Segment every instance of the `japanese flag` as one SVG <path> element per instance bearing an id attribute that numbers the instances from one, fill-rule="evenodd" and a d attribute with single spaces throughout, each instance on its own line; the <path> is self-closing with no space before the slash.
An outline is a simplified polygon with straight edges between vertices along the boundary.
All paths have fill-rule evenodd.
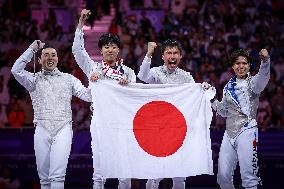
<path id="1" fill-rule="evenodd" d="M 126 86 L 122 86 L 113 81 L 99 81 L 90 84 L 92 91 L 92 97 L 94 109 L 91 126 L 94 147 L 93 156 L 95 159 L 95 171 L 99 171 L 105 178 L 139 178 L 143 179 L 154 178 L 165 178 L 193 176 L 203 174 L 213 174 L 213 167 L 210 134 L 209 129 L 212 117 L 212 112 L 209 99 L 210 90 L 204 91 L 200 84 L 167 85 L 163 84 L 130 84 Z"/>

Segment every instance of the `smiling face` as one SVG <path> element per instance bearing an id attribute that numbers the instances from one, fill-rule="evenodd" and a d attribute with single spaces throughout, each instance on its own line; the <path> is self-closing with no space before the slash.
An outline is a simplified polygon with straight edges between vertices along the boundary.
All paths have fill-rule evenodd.
<path id="1" fill-rule="evenodd" d="M 247 58 L 243 56 L 238 56 L 235 62 L 232 67 L 234 71 L 237 76 L 238 79 L 242 79 L 246 78 L 247 74 L 248 73 L 250 68 L 250 64 L 248 62 Z"/>
<path id="2" fill-rule="evenodd" d="M 178 47 L 166 47 L 164 52 L 163 53 L 162 58 L 164 62 L 164 63 L 169 70 L 171 71 L 175 70 L 178 66 L 182 57 L 181 53 Z"/>
<path id="3" fill-rule="evenodd" d="M 55 69 L 57 66 L 58 62 L 58 58 L 56 50 L 53 48 L 46 48 L 42 50 L 41 57 L 39 58 L 39 62 L 42 66 L 43 69 L 47 71 L 51 71 Z"/>
<path id="4" fill-rule="evenodd" d="M 116 44 L 112 43 L 108 43 L 110 44 L 103 45 L 101 49 L 101 53 L 103 56 L 103 61 L 110 65 L 114 64 L 116 62 L 118 55 L 119 51 L 119 47 Z"/>

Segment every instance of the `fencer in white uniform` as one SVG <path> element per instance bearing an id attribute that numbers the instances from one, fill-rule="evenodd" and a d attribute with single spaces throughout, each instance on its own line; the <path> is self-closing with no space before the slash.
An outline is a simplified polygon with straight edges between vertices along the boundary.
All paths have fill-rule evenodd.
<path id="1" fill-rule="evenodd" d="M 255 76 L 251 76 L 249 72 L 250 66 L 249 59 L 249 55 L 246 50 L 240 49 L 232 53 L 230 59 L 235 74 L 224 87 L 223 93 L 223 97 L 221 101 L 215 100 L 212 104 L 213 109 L 216 110 L 219 115 L 226 118 L 226 129 L 223 138 L 220 150 L 218 164 L 218 170 L 217 181 L 222 189 L 233 189 L 233 175 L 238 161 L 239 163 L 242 182 L 242 186 L 247 189 L 257 189 L 260 179 L 257 174 L 258 170 L 257 159 L 257 153 L 258 131 L 256 117 L 260 94 L 264 89 L 268 82 L 270 77 L 270 61 L 268 53 L 266 49 L 262 49 L 259 54 L 262 61 L 258 72 Z"/>
<path id="2" fill-rule="evenodd" d="M 179 68 L 178 67 L 182 57 L 182 48 L 179 42 L 174 40 L 168 39 L 162 44 L 161 48 L 162 54 L 162 58 L 164 62 L 164 65 L 157 67 L 150 68 L 152 55 L 157 45 L 155 42 L 149 42 L 147 52 L 145 57 L 140 67 L 140 70 L 137 76 L 140 80 L 150 84 L 178 84 L 191 83 L 195 83 L 195 82 L 191 74 Z M 185 189 L 185 177 L 173 177 L 173 189 Z M 159 178 L 157 179 L 149 179 L 146 184 L 146 189 L 158 189 L 160 181 L 163 179 Z M 208 83 L 204 82 L 202 85 L 204 89 L 208 89 L 211 87 Z"/>
<path id="3" fill-rule="evenodd" d="M 34 147 L 38 174 L 40 179 L 41 189 L 63 189 L 65 180 L 66 170 L 71 148 L 73 132 L 72 129 L 72 115 L 71 104 L 72 96 L 74 95 L 86 101 L 91 102 L 91 90 L 83 86 L 80 80 L 69 74 L 61 72 L 57 69 L 58 59 L 57 53 L 55 49 L 46 45 L 37 39 L 30 46 L 16 61 L 11 70 L 16 80 L 27 89 L 31 96 L 34 112 L 34 123 L 35 127 L 34 142 Z M 25 70 L 26 65 L 30 62 L 34 54 L 42 48 L 38 63 L 42 65 L 42 70 L 36 73 L 32 73 Z"/>
<path id="4" fill-rule="evenodd" d="M 136 75 L 132 69 L 124 65 L 122 60 L 118 59 L 118 55 L 120 46 L 120 39 L 116 35 L 109 33 L 104 34 L 99 38 L 98 45 L 101 51 L 103 58 L 102 62 L 96 62 L 92 60 L 86 51 L 84 47 L 84 39 L 83 26 L 90 12 L 89 10 L 83 9 L 80 16 L 78 25 L 76 30 L 73 44 L 72 49 L 73 54 L 77 63 L 86 75 L 88 79 L 94 82 L 99 79 L 108 80 L 116 80 L 119 84 L 124 85 L 136 82 Z M 92 140 L 91 144 L 93 156 L 93 166 L 94 170 L 93 175 L 93 189 L 103 189 L 106 178 L 101 174 L 100 170 L 100 166 L 99 149 L 94 144 L 96 139 L 94 129 L 92 126 L 90 129 Z M 131 189 L 131 179 L 119 178 L 119 189 Z M 94 123 L 95 117 L 92 118 L 92 123 Z M 94 111 L 96 111 L 96 107 L 94 107 Z"/>

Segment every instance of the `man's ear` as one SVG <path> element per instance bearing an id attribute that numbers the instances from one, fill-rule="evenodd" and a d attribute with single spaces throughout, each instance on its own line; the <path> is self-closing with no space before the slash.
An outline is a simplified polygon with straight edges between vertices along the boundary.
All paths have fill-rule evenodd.
<path id="1" fill-rule="evenodd" d="M 42 64 L 41 61 L 40 57 L 39 59 L 38 57 L 38 63 L 41 64 Z"/>

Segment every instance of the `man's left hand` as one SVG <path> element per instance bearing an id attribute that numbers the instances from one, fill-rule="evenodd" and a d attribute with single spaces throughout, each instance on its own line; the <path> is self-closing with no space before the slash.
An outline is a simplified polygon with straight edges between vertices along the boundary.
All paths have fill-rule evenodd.
<path id="1" fill-rule="evenodd" d="M 118 83 L 121 85 L 127 85 L 128 83 L 128 81 L 124 79 L 121 79 L 121 81 L 120 79 Z"/>
<path id="2" fill-rule="evenodd" d="M 262 49 L 259 53 L 260 59 L 263 60 L 267 60 L 269 57 L 268 51 L 266 49 Z"/>
<path id="3" fill-rule="evenodd" d="M 95 73 L 94 72 L 91 76 L 90 80 L 93 82 L 96 82 L 99 78 L 99 74 Z"/>
<path id="4" fill-rule="evenodd" d="M 202 88 L 206 90 L 210 88 L 211 86 L 209 83 L 205 82 L 204 82 L 201 84 Z"/>

